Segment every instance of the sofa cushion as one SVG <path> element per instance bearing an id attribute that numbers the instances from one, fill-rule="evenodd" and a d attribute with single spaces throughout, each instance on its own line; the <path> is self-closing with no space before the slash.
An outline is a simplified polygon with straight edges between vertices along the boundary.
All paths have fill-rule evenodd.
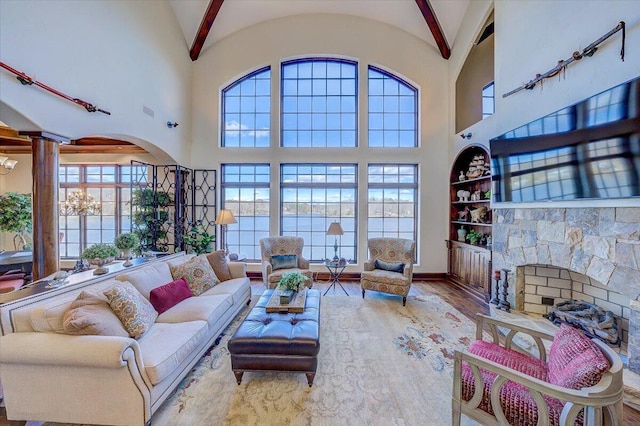
<path id="1" fill-rule="evenodd" d="M 577 329 L 563 322 L 555 335 L 549 353 L 549 382 L 555 385 L 577 390 L 586 387 L 592 386 L 598 383 L 604 374 L 610 367 L 608 360 L 593 341 Z"/>
<path id="2" fill-rule="evenodd" d="M 124 328 L 122 323 L 109 306 L 108 300 L 106 296 L 93 293 L 89 291 L 82 291 L 63 316 L 63 325 L 65 334 L 78 335 L 93 335 L 114 336 L 129 337 L 129 333 Z"/>
<path id="3" fill-rule="evenodd" d="M 206 337 L 208 327 L 206 321 L 191 321 L 179 323 L 155 323 L 150 329 L 138 342 L 140 346 L 143 363 L 146 373 L 154 386 L 170 375 L 179 367 L 184 368 L 184 362 L 203 341 Z"/>
<path id="4" fill-rule="evenodd" d="M 280 255 L 275 255 L 271 257 L 272 270 L 296 268 L 298 267 L 298 258 L 296 254 L 284 254 Z"/>
<path id="5" fill-rule="evenodd" d="M 386 262 L 376 258 L 375 263 L 375 269 L 385 270 L 388 271 L 402 273 L 404 272 L 404 263 L 400 262 Z"/>
<path id="6" fill-rule="evenodd" d="M 164 262 L 155 262 L 154 264 L 134 271 L 122 273 L 116 276 L 116 280 L 129 282 L 149 301 L 151 290 L 157 287 L 173 281 L 173 277 L 168 264 Z"/>
<path id="7" fill-rule="evenodd" d="M 198 296 L 220 282 L 209 262 L 203 254 L 195 257 L 187 262 L 177 266 L 170 268 L 173 279 L 184 277 L 189 284 L 189 286 L 194 296 Z"/>
<path id="8" fill-rule="evenodd" d="M 184 278 L 180 278 L 176 280 L 164 285 L 151 290 L 150 297 L 150 302 L 158 313 L 161 314 L 185 299 L 193 296 L 188 284 Z"/>
<path id="9" fill-rule="evenodd" d="M 169 265 L 170 268 L 173 267 L 180 265 L 196 257 L 196 255 L 192 253 L 188 254 L 185 254 L 176 258 L 169 260 L 168 259 L 166 263 Z"/>
<path id="10" fill-rule="evenodd" d="M 158 316 L 156 323 L 177 323 L 193 321 L 206 321 L 212 328 L 232 305 L 231 298 L 229 295 L 222 294 L 220 295 L 212 295 L 208 296 L 204 295 L 189 298 L 172 307 Z"/>
<path id="11" fill-rule="evenodd" d="M 207 254 L 206 256 L 216 275 L 220 281 L 226 281 L 231 279 L 232 277 L 224 250 L 220 250 Z"/>
<path id="12" fill-rule="evenodd" d="M 144 298 L 136 288 L 128 282 L 122 282 L 106 290 L 103 294 L 108 298 L 110 307 L 120 320 L 131 337 L 138 339 L 144 335 L 153 324 L 158 315 L 154 308 L 148 300 Z"/>
<path id="13" fill-rule="evenodd" d="M 219 295 L 230 295 L 232 304 L 238 303 L 240 299 L 244 299 L 246 294 L 250 294 L 251 290 L 250 281 L 246 276 L 241 278 L 236 278 L 226 281 L 224 281 L 202 294 L 202 296 Z"/>
<path id="14" fill-rule="evenodd" d="M 51 306 L 36 307 L 29 312 L 30 321 L 34 330 L 38 332 L 46 332 L 65 333 L 63 322 L 63 318 L 66 311 L 69 309 L 71 302 L 60 302 L 62 303 Z"/>

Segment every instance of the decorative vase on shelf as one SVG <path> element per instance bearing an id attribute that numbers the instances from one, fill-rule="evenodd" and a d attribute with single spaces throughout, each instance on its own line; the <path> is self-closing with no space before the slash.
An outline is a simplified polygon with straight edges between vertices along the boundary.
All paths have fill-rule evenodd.
<path id="1" fill-rule="evenodd" d="M 466 236 L 468 231 L 463 227 L 462 227 L 457 230 L 458 237 L 458 241 L 465 242 L 466 240 Z"/>
<path id="2" fill-rule="evenodd" d="M 459 180 L 459 181 L 463 181 L 466 180 L 466 177 L 463 171 L 460 171 Z"/>

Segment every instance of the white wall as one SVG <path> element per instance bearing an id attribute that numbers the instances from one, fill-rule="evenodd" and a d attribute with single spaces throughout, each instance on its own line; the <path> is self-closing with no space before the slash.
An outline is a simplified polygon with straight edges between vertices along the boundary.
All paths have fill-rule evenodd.
<path id="1" fill-rule="evenodd" d="M 180 164 L 187 164 L 190 141 L 191 76 L 192 66 L 182 34 L 168 2 L 147 0 L 127 1 L 96 0 L 92 1 L 23 0 L 19 1 L 0 1 L 0 60 L 37 80 L 73 97 L 79 98 L 111 112 L 111 117 L 100 113 L 91 113 L 36 86 L 27 87 L 20 84 L 13 74 L 0 69 L 0 101 L 38 125 L 41 129 L 75 139 L 93 135 L 111 135 L 137 143 L 153 152 L 155 145 Z M 167 129 L 166 121 L 176 121 L 184 125 L 172 129 Z M 153 119 L 142 112 L 143 104 L 155 112 Z M 1 119 L 11 126 L 11 119 Z"/>
<path id="2" fill-rule="evenodd" d="M 251 27 L 227 37 L 205 51 L 195 65 L 194 72 L 193 135 L 192 164 L 194 168 L 205 167 L 219 168 L 220 162 L 272 162 L 272 206 L 271 233 L 278 234 L 279 197 L 278 182 L 279 162 L 357 162 L 359 166 L 358 270 L 367 257 L 366 214 L 366 201 L 367 163 L 385 162 L 420 163 L 420 218 L 419 222 L 420 256 L 416 272 L 446 272 L 446 252 L 444 241 L 447 237 L 448 187 L 447 142 L 450 122 L 447 72 L 448 64 L 432 46 L 401 30 L 378 22 L 346 15 L 300 15 L 270 21 Z M 279 94 L 280 64 L 282 60 L 309 55 L 338 55 L 359 61 L 360 66 L 359 147 L 351 149 L 309 148 L 299 149 L 279 148 Z M 420 88 L 420 149 L 371 149 L 367 147 L 366 82 L 367 64 L 373 64 L 390 70 L 410 80 Z M 270 64 L 272 75 L 272 108 L 271 135 L 272 149 L 219 149 L 219 90 L 226 85 L 249 71 Z"/>

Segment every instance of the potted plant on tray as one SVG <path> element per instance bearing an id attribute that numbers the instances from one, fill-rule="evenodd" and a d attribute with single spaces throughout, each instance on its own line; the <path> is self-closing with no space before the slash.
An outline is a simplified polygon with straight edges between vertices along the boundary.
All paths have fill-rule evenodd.
<path id="1" fill-rule="evenodd" d="M 308 277 L 297 271 L 289 272 L 284 274 L 278 284 L 279 289 L 281 290 L 280 297 L 280 303 L 285 304 L 290 303 L 293 297 L 294 293 L 298 291 L 305 286 L 305 284 L 308 279 Z"/>
<path id="2" fill-rule="evenodd" d="M 99 267 L 94 271 L 94 275 L 100 275 L 108 272 L 108 268 L 104 268 L 103 265 L 113 261 L 119 253 L 118 249 L 114 245 L 102 243 L 93 245 L 82 252 L 81 257 L 88 260 L 92 264 L 93 264 Z"/>

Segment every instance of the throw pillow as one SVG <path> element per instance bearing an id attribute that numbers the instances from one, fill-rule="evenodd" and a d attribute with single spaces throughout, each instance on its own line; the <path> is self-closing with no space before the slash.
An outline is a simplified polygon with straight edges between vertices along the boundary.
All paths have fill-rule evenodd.
<path id="1" fill-rule="evenodd" d="M 82 291 L 72 303 L 69 309 L 64 314 L 63 319 L 64 333 L 74 335 L 93 335 L 114 336 L 129 337 L 129 333 L 124 328 L 122 323 L 109 306 L 108 300 L 105 295 L 100 295 L 87 291 Z"/>
<path id="2" fill-rule="evenodd" d="M 228 263 L 227 262 L 225 252 L 224 250 L 220 250 L 207 254 L 206 256 L 216 275 L 220 281 L 227 281 L 232 279 Z"/>
<path id="3" fill-rule="evenodd" d="M 610 367 L 608 360 L 593 341 L 587 337 L 579 330 L 563 322 L 555 335 L 549 351 L 548 370 L 549 382 L 555 385 L 577 390 L 586 387 L 592 386 L 598 383 L 604 374 Z"/>
<path id="4" fill-rule="evenodd" d="M 170 266 L 164 262 L 155 262 L 154 264 L 134 271 L 127 271 L 118 275 L 115 279 L 122 282 L 126 281 L 132 284 L 147 300 L 149 299 L 151 290 L 155 288 L 160 284 L 169 282 L 174 279 L 171 273 Z"/>
<path id="5" fill-rule="evenodd" d="M 115 314 L 121 321 L 125 329 L 132 338 L 139 339 L 150 329 L 158 315 L 151 304 L 133 285 L 128 282 L 123 282 L 115 285 L 104 292 L 109 301 L 109 305 Z"/>
<path id="6" fill-rule="evenodd" d="M 285 255 L 275 255 L 271 257 L 272 270 L 298 268 L 298 259 L 296 254 L 287 254 Z"/>
<path id="7" fill-rule="evenodd" d="M 181 278 L 172 282 L 156 288 L 151 291 L 150 296 L 150 302 L 158 313 L 161 314 L 185 299 L 193 296 L 188 284 L 184 278 Z"/>
<path id="8" fill-rule="evenodd" d="M 209 262 L 204 255 L 200 255 L 183 264 L 171 268 L 171 272 L 173 279 L 184 278 L 188 283 L 192 293 L 194 296 L 198 296 L 211 288 L 220 282 Z"/>
<path id="9" fill-rule="evenodd" d="M 400 262 L 387 262 L 376 259 L 375 262 L 375 269 L 379 269 L 394 272 L 403 273 L 404 271 L 404 263 Z"/>

